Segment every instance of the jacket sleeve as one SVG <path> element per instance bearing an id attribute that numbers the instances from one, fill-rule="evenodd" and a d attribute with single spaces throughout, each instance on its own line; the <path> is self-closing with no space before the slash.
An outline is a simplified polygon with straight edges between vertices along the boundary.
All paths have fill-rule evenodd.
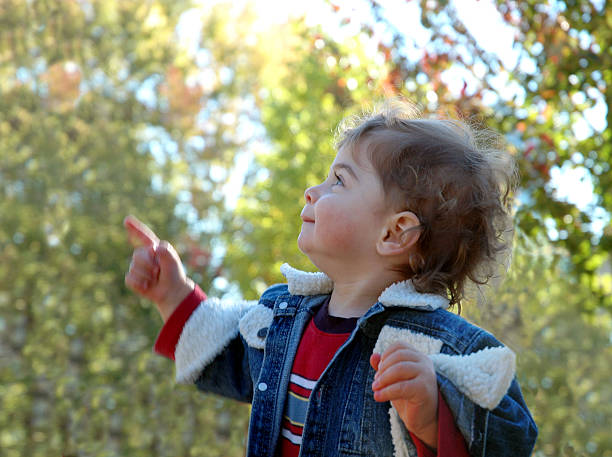
<path id="1" fill-rule="evenodd" d="M 155 352 L 175 360 L 176 378 L 177 383 L 195 383 L 199 389 L 243 401 L 249 402 L 252 396 L 251 364 L 249 358 L 252 354 L 239 331 L 240 319 L 251 309 L 256 306 L 256 302 L 243 301 L 229 302 L 213 298 L 208 298 L 197 286 L 192 293 L 181 303 L 162 328 L 154 347 Z"/>
<path id="2" fill-rule="evenodd" d="M 438 373 L 438 383 L 440 391 L 447 403 L 458 426 L 468 445 L 470 455 L 476 457 L 505 457 L 527 457 L 531 455 L 537 435 L 537 427 L 525 403 L 516 377 L 513 378 L 508 389 L 496 406 L 491 408 L 480 406 L 471 400 L 446 377 Z M 473 354 L 483 349 L 494 347 L 500 347 L 501 343 L 482 329 L 467 350 L 465 354 Z"/>
<path id="3" fill-rule="evenodd" d="M 165 323 L 159 333 L 154 345 L 154 352 L 158 354 L 166 357 L 174 361 L 175 359 L 175 350 L 179 340 L 182 331 L 188 319 L 198 306 L 202 302 L 207 298 L 205 294 L 197 284 L 193 290 L 179 305 L 174 311 Z"/>

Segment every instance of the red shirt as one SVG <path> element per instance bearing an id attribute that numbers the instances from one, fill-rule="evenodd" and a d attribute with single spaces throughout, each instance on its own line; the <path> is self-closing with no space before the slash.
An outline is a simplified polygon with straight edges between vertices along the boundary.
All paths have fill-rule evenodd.
<path id="1" fill-rule="evenodd" d="M 316 324 L 330 324 L 324 319 L 313 319 L 307 327 L 300 343 L 292 371 L 292 377 L 289 388 L 288 397 L 300 397 L 306 401 L 314 384 L 341 345 L 345 342 L 351 332 L 334 333 L 334 329 L 326 328 L 327 332 L 318 329 Z M 442 395 L 438 391 L 438 443 L 437 452 L 431 449 L 411 433 L 411 437 L 417 449 L 418 457 L 469 457 L 466 444 Z M 162 327 L 154 345 L 154 352 L 174 360 L 174 352 L 184 326 L 192 313 L 206 297 L 205 293 L 196 285 L 194 289 L 181 303 Z M 298 456 L 301 439 L 301 427 L 298 420 L 294 420 L 300 413 L 303 403 L 295 402 L 290 412 L 285 411 L 287 416 L 283 420 L 283 434 L 278 450 L 280 457 Z M 337 322 L 336 329 L 345 327 L 355 322 Z M 308 342 L 311 338 L 316 338 L 317 343 Z M 321 349 L 313 353 L 312 347 Z M 323 313 L 319 312 L 315 318 L 320 317 Z M 288 408 L 291 403 L 287 401 Z"/>
<path id="2" fill-rule="evenodd" d="M 349 337 L 356 324 L 357 318 L 346 319 L 328 316 L 328 299 L 318 310 L 307 326 L 301 338 L 293 365 L 288 390 L 279 444 L 276 455 L 280 457 L 298 457 L 300 449 L 303 426 L 312 389 L 338 350 Z"/>

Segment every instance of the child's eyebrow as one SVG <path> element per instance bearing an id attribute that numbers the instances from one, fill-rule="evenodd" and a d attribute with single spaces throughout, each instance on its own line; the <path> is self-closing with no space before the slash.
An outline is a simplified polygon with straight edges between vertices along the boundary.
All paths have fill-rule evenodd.
<path id="1" fill-rule="evenodd" d="M 333 168 L 334 170 L 339 169 L 346 169 L 351 176 L 357 181 L 359 181 L 359 180 L 356 174 L 350 165 L 341 162 L 339 163 L 334 164 Z"/>

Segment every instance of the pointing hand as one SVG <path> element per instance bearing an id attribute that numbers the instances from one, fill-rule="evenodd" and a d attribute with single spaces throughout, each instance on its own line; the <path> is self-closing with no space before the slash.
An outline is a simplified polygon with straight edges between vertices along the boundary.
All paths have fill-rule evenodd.
<path id="1" fill-rule="evenodd" d="M 186 277 L 180 258 L 171 244 L 166 241 L 161 241 L 151 229 L 135 217 L 130 215 L 124 219 L 124 227 L 126 228 L 129 240 L 134 249 L 129 269 L 125 277 L 126 286 L 140 295 L 156 303 L 162 317 L 165 322 L 180 303 L 195 288 L 192 280 Z"/>

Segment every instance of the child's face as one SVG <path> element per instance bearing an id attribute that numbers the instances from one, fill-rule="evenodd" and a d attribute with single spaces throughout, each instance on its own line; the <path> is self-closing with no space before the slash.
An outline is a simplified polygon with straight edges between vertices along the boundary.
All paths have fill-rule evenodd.
<path id="1" fill-rule="evenodd" d="M 307 255 L 318 268 L 330 275 L 329 269 L 344 268 L 348 271 L 368 265 L 372 267 L 371 262 L 376 255 L 376 244 L 383 232 L 384 222 L 391 209 L 386 202 L 381 181 L 358 144 L 354 156 L 348 148 L 342 148 L 337 154 L 326 180 L 320 184 L 307 189 L 305 193 L 306 204 L 300 215 L 303 221 L 298 243 L 300 250 Z"/>

